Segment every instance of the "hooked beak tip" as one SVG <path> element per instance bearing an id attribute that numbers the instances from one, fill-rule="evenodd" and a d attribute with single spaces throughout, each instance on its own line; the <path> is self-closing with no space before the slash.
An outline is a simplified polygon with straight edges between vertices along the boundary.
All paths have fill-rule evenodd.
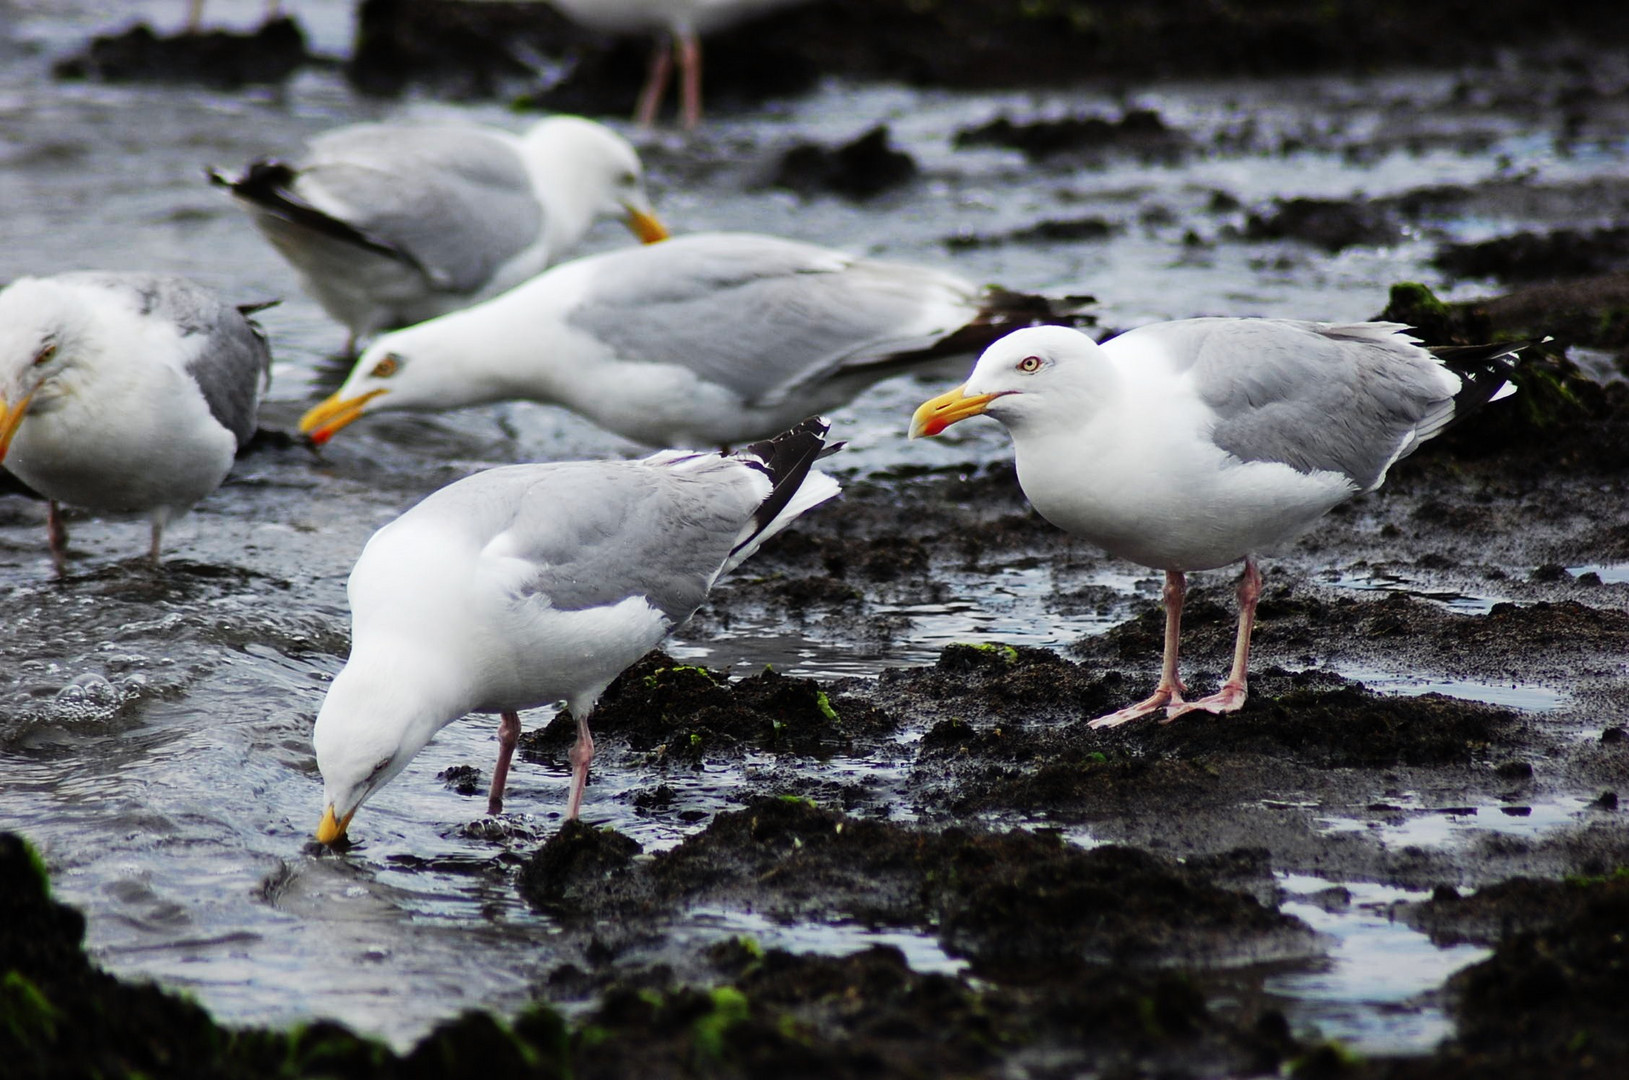
<path id="1" fill-rule="evenodd" d="M 330 802 L 325 808 L 324 814 L 315 835 L 318 842 L 328 846 L 332 846 L 345 839 L 348 825 L 355 813 L 355 808 L 341 819 L 336 817 L 334 805 Z"/>

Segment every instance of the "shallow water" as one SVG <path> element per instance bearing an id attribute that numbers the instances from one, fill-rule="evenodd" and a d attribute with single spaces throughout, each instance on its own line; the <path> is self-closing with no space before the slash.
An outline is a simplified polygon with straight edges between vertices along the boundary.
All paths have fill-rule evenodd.
<path id="1" fill-rule="evenodd" d="M 150 976 L 192 992 L 223 1021 L 269 1023 L 329 1015 L 402 1045 L 466 1006 L 516 1007 L 550 965 L 551 921 L 528 911 L 508 880 L 513 857 L 502 845 L 459 832 L 484 806 L 447 789 L 435 775 L 453 763 L 490 767 L 496 725 L 480 717 L 454 724 L 366 809 L 360 843 L 343 858 L 312 851 L 320 791 L 308 735 L 324 687 L 346 652 L 345 576 L 368 533 L 430 490 L 487 464 L 637 453 L 637 448 L 554 409 L 520 405 L 356 425 L 319 456 L 300 449 L 262 451 L 241 461 L 230 483 L 169 529 L 164 573 L 143 568 L 144 523 L 74 516 L 72 576 L 52 581 L 40 506 L 0 497 L 0 823 L 42 845 L 62 898 L 87 910 L 92 951 L 115 972 Z M 1436 280 L 1426 236 L 1328 257 L 1297 244 L 1221 240 L 1244 212 L 1208 209 L 1218 189 L 1255 208 L 1274 196 L 1380 194 L 1529 173 L 1550 184 L 1618 170 L 1625 140 L 1560 145 L 1544 108 L 1458 94 L 1458 75 L 1142 87 L 1128 94 L 969 94 L 835 83 L 757 115 L 719 118 L 694 142 L 665 131 L 645 141 L 658 207 L 674 228 L 764 230 L 879 255 L 946 265 L 972 278 L 1026 289 L 1097 293 L 1105 325 L 1209 313 L 1361 318 L 1375 314 L 1396 279 Z M 264 425 L 287 430 L 313 396 L 343 338 L 225 197 L 201 181 L 204 165 L 236 166 L 340 123 L 404 114 L 519 124 L 499 106 L 360 100 L 329 70 L 306 71 L 284 88 L 235 92 L 52 83 L 49 60 L 139 11 L 173 27 L 181 2 L 0 1 L 0 204 L 7 207 L 0 279 L 86 268 L 159 269 L 187 274 L 239 301 L 284 298 L 263 316 L 278 361 Z M 893 608 L 910 629 L 885 647 L 837 645 L 786 626 L 742 626 L 706 638 L 681 635 L 675 652 L 713 665 L 817 675 L 871 675 L 887 664 L 926 663 L 950 640 L 991 640 L 1056 648 L 1112 625 L 1148 587 L 1148 573 L 1111 563 L 1068 586 L 1106 585 L 1125 598 L 1100 612 L 1060 614 L 1049 600 L 1057 581 L 1046 567 L 998 570 L 967 603 Z M 1150 106 L 1200 147 L 1176 166 L 1114 157 L 1103 168 L 1032 168 L 1016 152 L 953 149 L 951 134 L 1005 112 L 1028 115 Z M 881 119 L 925 170 L 918 185 L 866 206 L 768 191 L 751 182 L 791 138 L 848 139 Z M 1396 987 L 1383 981 L 1389 939 L 1350 932 L 1333 959 L 1338 977 L 1288 977 L 1279 990 L 1320 1004 L 1308 1017 L 1369 1049 L 1422 1049 L 1441 1033 L 1440 1016 L 1388 1021 Z M 965 425 L 946 439 L 905 443 L 899 433 L 926 386 L 901 378 L 833 416 L 849 447 L 839 466 L 854 473 L 997 459 L 1007 451 L 994 425 Z M 632 777 L 600 772 L 587 813 L 654 848 L 670 846 L 722 808 L 742 778 L 777 766 L 750 757 L 730 767 L 664 777 L 699 820 L 635 814 Z M 687 933 L 748 933 L 788 947 L 840 952 L 888 939 L 927 969 L 955 969 L 930 940 L 853 928 L 770 927 L 740 913 L 702 911 Z M 946 240 L 1095 214 L 1121 227 L 1103 242 L 950 247 Z M 513 778 L 510 800 L 543 837 L 557 826 L 567 775 L 529 762 Z M 348 3 L 286 0 L 321 49 L 338 53 L 348 40 Z M 903 787 L 901 760 L 840 760 L 808 766 L 885 788 Z M 1473 239 L 1530 223 L 1483 218 L 1440 222 L 1447 235 Z M 1411 996 L 1465 960 L 1456 953 L 1421 959 Z M 212 19 L 252 23 L 261 0 L 210 0 Z M 1455 822 L 1426 814 L 1405 827 L 1447 829 L 1438 843 L 1463 843 Z M 1389 588 L 1336 567 L 1335 584 Z M 1485 611 L 1481 599 L 1441 597 L 1449 606 Z M 626 242 L 607 224 L 589 246 Z M 1525 825 L 1563 828 L 1536 807 Z M 1547 709 L 1541 695 L 1501 703 Z M 1478 807 L 1477 825 L 1505 815 Z"/>

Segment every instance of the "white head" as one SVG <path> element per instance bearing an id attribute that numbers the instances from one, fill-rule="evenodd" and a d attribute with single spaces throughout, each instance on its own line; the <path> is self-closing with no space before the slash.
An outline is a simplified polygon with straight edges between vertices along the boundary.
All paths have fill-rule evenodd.
<path id="1" fill-rule="evenodd" d="M 598 218 L 621 218 L 642 242 L 651 243 L 667 238 L 668 233 L 653 213 L 646 191 L 642 164 L 633 145 L 600 123 L 573 116 L 553 116 L 537 122 L 522 138 L 525 157 L 555 234 L 551 241 L 555 250 L 572 246 Z"/>
<path id="2" fill-rule="evenodd" d="M 386 411 L 440 411 L 499 400 L 506 395 L 485 383 L 481 347 L 472 344 L 458 330 L 477 308 L 447 315 L 380 336 L 361 354 L 341 388 L 303 415 L 299 429 L 319 445 L 365 414 Z"/>
<path id="3" fill-rule="evenodd" d="M 457 706 L 446 707 L 425 691 L 435 680 L 412 677 L 423 669 L 413 664 L 374 665 L 354 655 L 343 670 L 336 676 L 319 711 L 313 733 L 317 762 L 324 781 L 324 812 L 316 839 L 328 845 L 343 837 L 355 811 L 369 797 L 401 772 L 442 726 L 463 713 Z"/>
<path id="4" fill-rule="evenodd" d="M 79 299 L 73 287 L 52 279 L 20 278 L 0 291 L 0 462 L 4 459 L 14 435 L 27 414 L 43 415 L 51 411 L 88 376 L 82 360 L 96 343 L 98 328 L 92 313 Z"/>
<path id="5" fill-rule="evenodd" d="M 921 405 L 913 416 L 909 437 L 935 436 L 962 419 L 988 413 L 1016 434 L 1032 423 L 1057 416 L 1077 424 L 1095 411 L 1112 391 L 1116 376 L 1104 353 L 1090 337 L 1080 331 L 1060 326 L 1040 326 L 1018 330 L 992 343 L 980 357 L 966 383 Z"/>

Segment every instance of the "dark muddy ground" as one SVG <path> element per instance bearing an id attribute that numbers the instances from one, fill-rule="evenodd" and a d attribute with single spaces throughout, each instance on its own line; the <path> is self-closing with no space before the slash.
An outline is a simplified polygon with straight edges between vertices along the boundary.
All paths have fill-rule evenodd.
<path id="1" fill-rule="evenodd" d="M 1387 311 L 1439 341 L 1556 336 L 1523 376 L 1523 391 L 1397 466 L 1384 490 L 1344 507 L 1265 567 L 1249 705 L 1237 715 L 1091 732 L 1083 720 L 1147 694 L 1157 674 L 1161 624 L 1154 574 L 1131 604 L 1100 576 L 1138 572 L 1058 533 L 1027 508 L 1005 460 L 867 473 L 719 589 L 686 633 L 690 641 L 786 626 L 813 642 L 886 649 L 917 610 L 966 597 L 994 603 L 1002 572 L 1046 570 L 1050 616 L 1101 611 L 1119 624 L 1058 651 L 996 645 L 947 647 L 935 664 L 850 680 L 716 672 L 654 654 L 621 678 L 594 715 L 597 778 L 615 777 L 635 815 L 705 827 L 665 851 L 597 826 L 593 786 L 585 825 L 539 827 L 520 815 L 478 820 L 490 761 L 470 759 L 442 772 L 492 857 L 419 858 L 529 901 L 557 925 L 533 1008 L 505 1021 L 470 1012 L 402 1054 L 323 1021 L 293 1031 L 223 1030 L 189 1000 L 103 974 L 80 951 L 83 918 L 48 899 L 39 869 L 19 842 L 0 839 L 0 1053 L 24 1075 L 277 1076 L 1084 1076 L 1621 1077 L 1629 1073 L 1629 832 L 1620 803 L 1629 770 L 1629 262 L 1620 225 L 1579 226 L 1441 246 L 1443 272 L 1507 284 L 1504 296 L 1450 308 L 1403 286 Z M 997 70 L 1035 40 L 1055 47 L 1029 74 L 1041 83 L 1069 77 L 1058 44 L 1096 33 L 1093 61 L 1113 74 L 1158 70 L 1160 57 L 1204 55 L 1199 71 L 1255 70 L 1274 57 L 1363 68 L 1375 53 L 1481 61 L 1514 34 L 1577 35 L 1557 4 L 1495 4 L 1467 35 L 1442 35 L 1427 4 L 1406 25 L 1354 15 L 1375 5 L 1324 5 L 1322 22 L 1287 4 L 1252 22 L 1223 5 L 1156 4 L 1191 36 L 1178 40 L 1122 14 L 1085 30 L 1061 1 L 1036 25 L 971 39 L 965 54 L 912 38 L 904 10 L 948 24 L 995 5 L 889 4 L 866 54 L 834 59 L 861 1 L 790 14 L 757 39 L 810 42 L 824 69 L 954 82 Z M 1333 948 L 1308 909 L 1350 913 L 1377 884 L 1417 898 L 1377 911 L 1441 942 L 1483 945 L 1492 953 L 1396 1011 L 1446 1009 L 1453 1037 L 1429 1055 L 1359 1058 L 1296 1022 L 1281 977 L 1324 962 Z M 1224 191 L 1185 223 L 1195 249 L 1285 237 L 1318 253 L 1386 243 L 1446 218 L 1551 201 L 1573 219 L 1621 219 L 1629 204 L 1623 182 L 1533 187 L 1516 173 L 1507 180 L 1412 191 L 1402 198 L 1288 199 L 1247 206 Z M 1021 149 L 1035 168 L 1066 168 L 1104 153 L 1159 162 L 1193 151 L 1155 112 L 989 123 L 963 137 Z M 359 47 L 352 78 L 379 91 L 428 84 L 480 93 L 531 74 L 487 57 L 482 84 L 442 33 Z M 1197 578 L 1184 620 L 1185 677 L 1201 693 L 1220 680 L 1233 644 L 1232 581 L 1217 573 Z M 811 147 L 781 181 L 798 191 L 910 175 L 878 128 L 849 147 Z M 626 111 L 644 58 L 637 47 L 588 41 L 578 72 L 546 105 Z M 840 957 L 762 946 L 751 933 L 694 934 L 697 911 L 747 913 L 771 926 L 817 924 L 868 935 L 869 946 Z M 1039 244 L 1170 224 L 1147 216 L 1138 223 L 1056 219 L 1009 233 L 949 236 L 945 244 Z M 1629 112 L 1629 98 L 1579 80 L 1566 139 L 1607 139 Z M 525 759 L 559 766 L 571 737 L 564 718 L 526 737 Z M 709 53 L 720 106 L 731 108 L 731 42 Z M 399 77 L 431 45 L 450 61 L 446 72 Z M 364 4 L 364 30 L 383 24 L 404 5 Z M 1602 6 L 1601 34 L 1622 34 L 1623 10 Z M 1354 154 L 1383 152 L 1384 131 L 1354 144 Z M 709 790 L 709 776 L 730 768 L 746 779 Z M 696 171 L 738 169 L 722 152 Z M 1321 883 L 1291 903 L 1291 881 Z"/>
<path id="2" fill-rule="evenodd" d="M 1629 585 L 1623 579 L 1629 399 L 1624 383 L 1588 384 L 1540 358 L 1534 365 L 1557 389 L 1550 414 L 1493 417 L 1400 465 L 1384 492 L 1351 504 L 1268 565 L 1249 705 L 1237 715 L 1091 731 L 1081 721 L 1148 692 L 1157 666 L 1161 617 L 1152 597 L 1112 632 L 1082 639 L 1065 655 L 1033 648 L 950 646 L 933 666 L 823 682 L 763 671 L 739 678 L 654 654 L 619 679 L 594 715 L 601 771 L 640 776 L 628 797 L 644 815 L 691 814 L 669 782 L 750 753 L 793 764 L 891 754 L 903 763 L 903 785 L 822 779 L 819 771 L 760 767 L 700 833 L 658 853 L 592 822 L 568 825 L 540 845 L 519 818 L 478 822 L 503 856 L 469 871 L 508 881 L 560 927 L 537 1006 L 506 1024 L 474 1012 L 440 1027 L 404 1057 L 325 1023 L 288 1033 L 213 1030 L 196 1005 L 100 974 L 78 952 L 83 919 L 49 902 L 22 846 L 3 847 L 4 1052 L 38 1076 L 128 1070 L 167 1075 L 512 1076 L 1355 1076 L 1621 1076 L 1629 1064 L 1629 837 L 1617 796 L 1629 783 Z M 1035 517 L 1002 464 L 914 476 L 873 476 L 769 548 L 698 616 L 701 631 L 774 615 L 818 638 L 887 637 L 877 605 L 938 601 L 1001 567 L 1040 559 L 1056 568 L 1059 610 L 1106 602 L 1085 580 L 1103 560 Z M 1430 891 L 1390 913 L 1443 943 L 1472 942 L 1493 950 L 1437 991 L 1457 1034 L 1429 1057 L 1361 1059 L 1290 1024 L 1273 975 L 1319 957 L 1326 941 L 1282 907 L 1290 875 Z M 954 964 L 932 971 L 885 943 L 838 958 L 762 947 L 750 935 L 705 939 L 672 932 L 681 915 L 701 908 L 753 913 L 772 922 L 845 924 L 926 934 Z M 1232 645 L 1231 585 L 1218 574 L 1191 593 L 1185 636 L 1187 679 L 1199 691 L 1218 681 Z M 1561 799 L 1578 807 L 1569 826 L 1531 836 L 1490 827 L 1453 844 L 1387 842 L 1421 823 L 1524 816 Z M 562 758 L 571 727 L 565 716 L 524 742 L 531 761 Z M 1320 570 L 1330 550 L 1361 553 L 1364 581 L 1329 581 Z M 1402 677 L 1435 680 L 1449 693 L 1376 693 Z M 444 779 L 477 800 L 485 776 L 465 765 Z M 1352 891 L 1334 883 L 1314 901 L 1335 911 L 1353 903 Z"/>

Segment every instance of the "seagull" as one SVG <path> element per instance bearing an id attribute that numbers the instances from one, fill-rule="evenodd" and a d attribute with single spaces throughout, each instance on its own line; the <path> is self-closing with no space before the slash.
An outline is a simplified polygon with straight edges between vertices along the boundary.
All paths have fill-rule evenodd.
<path id="1" fill-rule="evenodd" d="M 653 125 L 676 59 L 680 78 L 682 120 L 686 130 L 698 127 L 701 116 L 701 36 L 773 10 L 809 0 L 549 0 L 552 5 L 578 24 L 601 33 L 657 36 L 646 82 L 639 97 L 635 121 L 645 129 Z"/>
<path id="2" fill-rule="evenodd" d="M 863 259 L 822 247 L 760 234 L 702 233 L 573 260 L 481 305 L 380 337 L 365 350 L 339 391 L 304 415 L 300 426 L 318 445 L 364 414 L 390 410 L 435 411 L 515 399 L 562 405 L 611 431 L 648 446 L 728 447 L 783 430 L 804 416 L 840 407 L 883 378 L 973 355 L 1005 332 L 1037 322 L 1082 319 L 1078 312 L 1090 297 L 1052 299 L 979 286 L 957 276 L 920 266 Z"/>
<path id="3" fill-rule="evenodd" d="M 535 276 L 577 244 L 599 217 L 620 217 L 644 243 L 665 239 L 668 234 L 651 209 L 637 152 L 624 138 L 595 122 L 571 115 L 541 119 L 522 136 L 483 126 L 362 124 L 332 130 L 313 139 L 303 160 L 293 165 L 269 158 L 256 161 L 236 180 L 211 169 L 210 181 L 226 188 L 248 209 L 257 228 L 296 270 L 306 291 L 351 332 L 346 354 L 354 356 L 357 343 L 383 330 L 420 322 L 486 299 Z"/>
<path id="4" fill-rule="evenodd" d="M 48 501 L 49 546 L 59 575 L 66 570 L 66 537 L 58 502 L 96 510 L 148 512 L 152 519 L 151 562 L 158 564 L 164 525 L 218 487 L 256 428 L 256 413 L 270 375 L 270 355 L 264 333 L 248 316 L 266 305 L 230 306 L 207 289 L 182 277 L 147 273 L 76 272 L 47 277 L 23 277 L 0 290 L 0 463 Z"/>
<path id="5" fill-rule="evenodd" d="M 203 11 L 205 0 L 188 0 L 188 13 L 185 27 L 186 33 L 197 33 L 201 32 Z M 266 0 L 264 22 L 270 22 L 281 17 L 281 0 Z"/>
<path id="6" fill-rule="evenodd" d="M 638 460 L 513 465 L 487 470 L 443 488 L 373 535 L 347 583 L 353 621 L 351 656 L 332 684 L 318 714 L 313 737 L 326 800 L 316 839 L 330 845 L 342 838 L 359 805 L 401 771 L 442 727 L 470 712 L 499 712 L 499 750 L 487 812 L 498 815 L 523 710 L 565 699 L 577 725 L 566 819 L 578 817 L 594 746 L 587 722 L 596 700 L 614 678 L 690 617 L 716 581 L 804 512 L 838 494 L 838 483 L 811 466 L 841 446 L 826 444 L 827 423 L 812 417 L 785 433 L 732 455 L 666 451 Z"/>
<path id="7" fill-rule="evenodd" d="M 1397 322 L 1336 324 L 1278 319 L 1201 318 L 1147 325 L 1099 344 L 1080 332 L 1055 326 L 1020 330 L 996 342 L 981 356 L 966 383 L 921 405 L 912 418 L 910 437 L 932 436 L 973 415 L 988 414 L 1006 427 L 1013 441 L 1019 483 L 1034 508 L 1051 523 L 1117 556 L 1165 572 L 1166 623 L 1161 677 L 1150 698 L 1091 721 L 1092 728 L 1112 727 L 1164 710 L 1166 721 L 1196 710 L 1219 714 L 1243 707 L 1250 640 L 1262 580 L 1256 559 L 1307 530 L 1335 505 L 1381 486 L 1392 464 L 1487 402 L 1515 392 L 1506 380 L 1526 342 L 1426 349 Z M 1240 616 L 1231 672 L 1217 694 L 1189 702 L 1176 668 L 1186 573 L 1241 562 L 1245 564 L 1238 588 Z"/>

